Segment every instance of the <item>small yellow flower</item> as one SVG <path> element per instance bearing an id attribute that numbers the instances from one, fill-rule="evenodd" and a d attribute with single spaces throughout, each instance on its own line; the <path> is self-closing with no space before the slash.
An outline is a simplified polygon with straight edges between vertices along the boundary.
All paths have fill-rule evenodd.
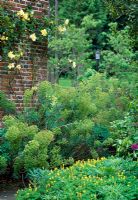
<path id="1" fill-rule="evenodd" d="M 42 37 L 43 36 L 47 36 L 47 34 L 48 34 L 46 29 L 45 29 L 41 30 Z"/>
<path id="2" fill-rule="evenodd" d="M 13 52 L 14 51 L 10 51 L 8 54 L 8 56 L 11 60 L 15 58 L 15 56 Z"/>
<path id="3" fill-rule="evenodd" d="M 63 26 L 59 26 L 58 29 L 58 31 L 62 33 L 66 31 L 66 27 Z"/>
<path id="4" fill-rule="evenodd" d="M 76 62 L 73 62 L 72 64 L 72 68 L 76 68 Z"/>
<path id="5" fill-rule="evenodd" d="M 13 69 L 15 66 L 15 64 L 14 63 L 10 63 L 8 66 L 9 69 Z"/>
<path id="6" fill-rule="evenodd" d="M 8 40 L 8 37 L 7 37 L 3 35 L 0 39 L 3 41 Z"/>
<path id="7" fill-rule="evenodd" d="M 35 33 L 34 33 L 30 35 L 30 39 L 32 39 L 32 41 L 36 41 L 37 37 L 36 37 Z"/>
<path id="8" fill-rule="evenodd" d="M 17 16 L 23 16 L 24 14 L 24 12 L 21 8 L 21 10 L 17 12 Z"/>
<path id="9" fill-rule="evenodd" d="M 64 23 L 66 25 L 70 24 L 69 23 L 69 19 L 66 19 Z"/>
<path id="10" fill-rule="evenodd" d="M 37 91 L 38 87 L 37 89 L 37 86 L 36 86 L 32 87 L 33 92 L 34 91 Z"/>
<path id="11" fill-rule="evenodd" d="M 21 65 L 19 64 L 15 67 L 19 70 L 21 70 Z"/>
<path id="12" fill-rule="evenodd" d="M 29 15 L 27 12 L 26 13 L 25 12 L 23 16 L 22 16 L 24 20 L 30 20 Z"/>
<path id="13" fill-rule="evenodd" d="M 26 11 L 25 13 L 21 8 L 21 10 L 17 12 L 17 16 L 21 17 L 23 20 L 30 20 L 29 15 Z"/>

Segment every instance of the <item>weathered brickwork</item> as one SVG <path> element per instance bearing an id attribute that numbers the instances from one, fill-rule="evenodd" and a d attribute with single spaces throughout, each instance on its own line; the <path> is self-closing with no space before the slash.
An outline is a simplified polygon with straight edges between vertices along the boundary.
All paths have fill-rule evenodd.
<path id="1" fill-rule="evenodd" d="M 12 8 L 13 7 L 12 9 L 16 11 L 20 10 L 21 8 L 23 9 L 30 5 L 31 5 L 33 9 L 36 13 L 36 14 L 41 16 L 42 14 L 47 12 L 48 3 L 47 0 L 8 0 L 7 2 L 11 3 Z"/>
<path id="2" fill-rule="evenodd" d="M 16 74 L 14 71 L 10 70 L 8 71 L 3 68 L 7 64 L 2 61 L 0 61 L 0 90 L 5 92 L 7 94 L 8 98 L 12 100 L 16 103 L 17 111 L 18 111 L 22 110 L 23 104 L 23 94 L 25 90 L 25 89 L 30 88 L 34 85 L 35 85 L 39 82 L 47 79 L 47 68 L 46 70 L 47 59 L 46 55 L 47 49 L 47 45 L 45 44 L 39 44 L 37 43 L 32 46 L 26 44 L 26 50 L 24 55 L 21 61 L 22 68 L 19 73 Z M 35 17 L 40 17 L 44 14 L 46 14 L 48 6 L 47 1 L 48 0 L 9 0 L 8 3 L 11 3 L 11 9 L 14 11 L 21 10 L 19 9 L 24 9 L 26 6 L 31 5 L 35 13 Z M 0 110 L 0 127 L 1 125 L 1 121 L 3 113 L 1 109 Z"/>

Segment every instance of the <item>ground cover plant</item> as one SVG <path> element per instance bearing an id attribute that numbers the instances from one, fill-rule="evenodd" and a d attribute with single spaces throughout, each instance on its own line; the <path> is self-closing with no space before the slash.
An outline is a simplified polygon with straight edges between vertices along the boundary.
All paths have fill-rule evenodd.
<path id="1" fill-rule="evenodd" d="M 29 188 L 24 190 L 20 190 L 17 195 L 17 200 L 31 200 L 31 199 L 35 200 L 42 199 L 49 200 L 53 199 L 58 200 L 67 200 L 65 199 L 72 200 L 97 200 L 95 199 L 108 200 L 112 199 L 115 200 L 129 200 L 131 199 L 136 200 L 138 197 L 138 187 L 137 172 L 138 166 L 137 162 L 130 160 L 124 160 L 120 158 L 110 158 L 108 159 L 104 158 L 100 158 L 102 159 L 83 161 L 78 161 L 72 166 L 64 169 L 64 165 L 61 169 L 54 169 L 53 171 L 45 170 L 35 170 L 30 172 L 30 175 L 33 179 L 33 181 Z"/>

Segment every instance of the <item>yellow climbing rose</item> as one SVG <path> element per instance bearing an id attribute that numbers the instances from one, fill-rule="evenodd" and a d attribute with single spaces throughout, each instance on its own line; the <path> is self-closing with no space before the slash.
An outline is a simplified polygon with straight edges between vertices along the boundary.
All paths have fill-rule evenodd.
<path id="1" fill-rule="evenodd" d="M 34 33 L 30 35 L 30 39 L 32 39 L 32 41 L 36 41 L 37 39 L 36 34 Z"/>
<path id="2" fill-rule="evenodd" d="M 25 13 L 21 8 L 21 10 L 17 12 L 17 16 L 21 17 L 23 20 L 30 20 L 29 15 L 26 11 Z"/>
<path id="3" fill-rule="evenodd" d="M 8 37 L 7 37 L 3 35 L 4 36 L 0 37 L 1 40 L 3 41 L 8 40 Z"/>
<path id="4" fill-rule="evenodd" d="M 29 15 L 27 12 L 25 14 L 24 12 L 23 19 L 26 20 L 30 20 Z"/>
<path id="5" fill-rule="evenodd" d="M 72 68 L 76 68 L 76 62 L 73 62 L 72 64 Z"/>
<path id="6" fill-rule="evenodd" d="M 15 56 L 13 52 L 14 51 L 10 51 L 8 54 L 8 56 L 11 60 L 15 58 Z"/>
<path id="7" fill-rule="evenodd" d="M 66 27 L 63 26 L 59 26 L 58 29 L 58 31 L 62 33 L 66 31 Z"/>
<path id="8" fill-rule="evenodd" d="M 47 36 L 47 34 L 48 34 L 46 29 L 45 29 L 41 30 L 42 37 L 43 36 Z"/>
<path id="9" fill-rule="evenodd" d="M 66 19 L 64 23 L 66 25 L 70 24 L 69 23 L 69 19 Z"/>
<path id="10" fill-rule="evenodd" d="M 21 8 L 21 10 L 17 12 L 17 16 L 23 16 L 24 14 L 24 12 Z"/>
<path id="11" fill-rule="evenodd" d="M 15 64 L 14 63 L 10 63 L 8 66 L 9 69 L 11 69 L 15 67 Z"/>
<path id="12" fill-rule="evenodd" d="M 15 67 L 19 70 L 21 69 L 21 65 L 19 64 Z"/>

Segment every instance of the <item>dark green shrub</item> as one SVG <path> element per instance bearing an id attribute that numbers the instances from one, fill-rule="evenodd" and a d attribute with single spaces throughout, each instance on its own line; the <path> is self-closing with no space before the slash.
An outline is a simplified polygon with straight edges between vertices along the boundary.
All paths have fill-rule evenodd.
<path id="1" fill-rule="evenodd" d="M 0 157 L 0 175 L 5 173 L 7 166 L 7 161 L 5 157 L 1 156 Z"/>

